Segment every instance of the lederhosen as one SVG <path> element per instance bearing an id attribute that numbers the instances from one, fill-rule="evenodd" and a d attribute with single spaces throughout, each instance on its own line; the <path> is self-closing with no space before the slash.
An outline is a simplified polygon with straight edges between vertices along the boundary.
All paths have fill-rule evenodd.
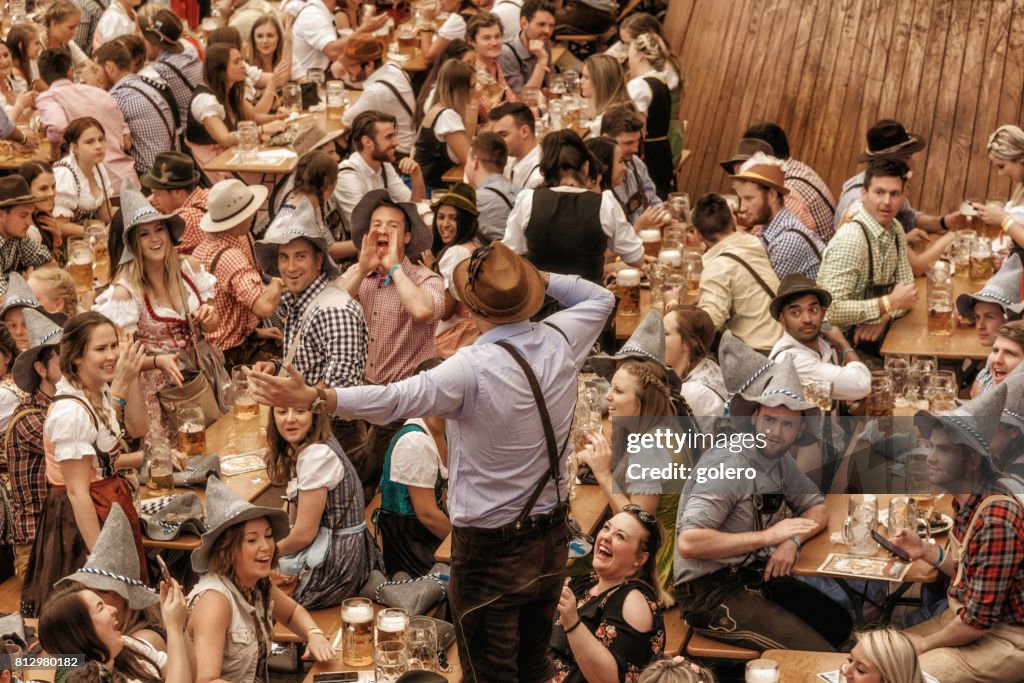
<path id="1" fill-rule="evenodd" d="M 88 548 L 80 532 L 65 486 L 50 483 L 28 564 L 21 596 L 21 612 L 27 616 L 37 616 L 47 597 L 52 593 L 54 583 L 84 566 L 88 553 Z M 138 516 L 134 503 L 132 487 L 124 477 L 113 470 L 113 461 L 125 448 L 123 440 L 119 437 L 114 451 L 102 451 L 94 440 L 92 447 L 103 477 L 90 483 L 90 495 L 101 525 L 105 522 L 113 504 L 118 503 L 130 522 L 140 563 L 140 577 L 143 582 L 149 581 Z M 60 400 L 73 400 L 84 406 L 97 430 L 101 428 L 98 418 L 90 406 L 78 396 L 66 395 L 55 395 L 49 409 Z"/>
<path id="2" fill-rule="evenodd" d="M 859 227 L 864 237 L 867 246 L 868 256 L 867 286 L 865 292 L 864 299 L 868 300 L 878 298 L 888 294 L 895 288 L 895 271 L 893 275 L 893 282 L 886 284 L 876 284 L 872 240 L 867 228 L 860 220 L 853 220 Z M 891 323 L 891 319 L 886 325 L 885 329 L 876 341 L 862 341 L 854 343 L 854 347 L 858 352 L 878 358 L 882 357 L 881 348 Z M 897 252 L 897 269 L 902 255 L 899 240 L 893 235 Z M 853 341 L 857 325 L 849 329 L 847 338 Z"/>
<path id="3" fill-rule="evenodd" d="M 627 173 L 632 177 L 636 186 L 635 191 L 624 200 L 620 198 L 617 192 L 613 190 L 613 194 L 623 209 L 628 219 L 632 221 L 635 214 L 648 208 L 649 203 L 645 193 L 642 180 L 634 164 L 630 163 Z"/>

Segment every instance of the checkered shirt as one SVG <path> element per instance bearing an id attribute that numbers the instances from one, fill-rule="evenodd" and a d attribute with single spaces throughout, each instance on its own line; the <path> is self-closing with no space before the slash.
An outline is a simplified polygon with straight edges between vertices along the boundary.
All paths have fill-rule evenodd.
<path id="1" fill-rule="evenodd" d="M 37 240 L 31 237 L 17 238 L 6 238 L 0 237 L 0 294 L 6 294 L 8 282 L 8 274 L 13 271 L 23 272 L 29 268 L 38 268 L 50 262 L 53 257 L 49 250 Z"/>
<path id="2" fill-rule="evenodd" d="M 43 432 L 47 409 L 52 399 L 38 390 L 17 407 L 7 433 L 7 456 L 11 493 L 11 510 L 13 521 L 13 543 L 20 545 L 33 543 L 48 489 L 45 473 L 46 466 Z"/>
<path id="3" fill-rule="evenodd" d="M 827 243 L 835 233 L 834 219 L 835 211 L 835 200 L 830 190 L 823 180 L 812 168 L 800 161 L 790 158 L 784 162 L 785 186 L 792 191 L 799 194 L 805 201 L 812 217 L 815 232 Z"/>
<path id="4" fill-rule="evenodd" d="M 350 298 L 342 307 L 321 307 L 312 313 L 303 331 L 293 363 L 309 384 L 324 383 L 332 388 L 363 385 L 369 338 L 362 308 L 357 300 Z M 299 329 L 306 309 L 329 282 L 328 276 L 323 274 L 296 298 L 290 291 L 282 295 L 282 309 L 287 311 L 284 321 L 284 348 L 289 350 Z"/>
<path id="5" fill-rule="evenodd" d="M 157 153 L 176 149 L 176 135 L 174 115 L 168 102 L 160 92 L 140 76 L 133 74 L 123 78 L 109 91 L 112 98 L 120 109 L 131 132 L 132 146 L 129 151 L 135 161 L 135 170 L 141 175 L 152 169 Z"/>
<path id="6" fill-rule="evenodd" d="M 183 125 L 186 120 L 194 89 L 203 83 L 203 63 L 194 52 L 187 49 L 180 53 L 163 52 L 151 66 L 169 85 L 178 110 L 179 118 Z M 188 82 L 184 82 L 171 66 L 181 72 Z"/>
<path id="7" fill-rule="evenodd" d="M 780 280 L 793 273 L 800 273 L 812 281 L 816 279 L 820 264 L 820 255 L 825 249 L 825 244 L 819 236 L 804 226 L 793 213 L 783 207 L 762 231 L 760 237 L 774 269 Z"/>
<path id="8" fill-rule="evenodd" d="M 214 304 L 220 318 L 220 326 L 215 332 L 206 334 L 209 340 L 223 350 L 228 350 L 239 346 L 257 327 L 259 319 L 252 311 L 252 306 L 264 291 L 264 285 L 254 253 L 252 235 L 232 236 L 225 233 L 205 234 L 192 256 L 217 278 Z M 212 259 L 225 247 L 229 247 L 220 258 L 214 273 L 211 268 Z"/>
<path id="9" fill-rule="evenodd" d="M 109 0 L 72 0 L 81 13 L 81 19 L 73 41 L 91 58 L 93 34 L 101 16 L 109 5 Z"/>
<path id="10" fill-rule="evenodd" d="M 360 284 L 358 299 L 363 308 L 369 333 L 369 352 L 366 368 L 366 379 L 371 383 L 384 384 L 411 377 L 420 363 L 436 355 L 435 338 L 436 325 L 445 311 L 445 287 L 443 278 L 432 270 L 414 265 L 406 256 L 400 266 L 412 282 L 429 293 L 433 301 L 433 315 L 428 322 L 416 322 L 403 306 L 394 282 L 384 285 L 386 274 L 371 272 Z"/>
<path id="11" fill-rule="evenodd" d="M 960 551 L 963 565 L 963 577 L 960 585 L 950 585 L 949 594 L 964 603 L 957 616 L 966 624 L 979 629 L 988 629 L 999 623 L 1024 625 L 1024 509 L 1020 504 L 1001 501 L 991 504 L 982 511 L 973 526 L 973 532 L 967 546 Z M 962 507 L 954 500 L 955 519 L 952 533 L 958 539 L 963 539 L 976 509 L 989 493 L 973 494 Z M 1002 489 L 990 492 L 1006 494 Z"/>
<path id="12" fill-rule="evenodd" d="M 200 228 L 200 222 L 203 216 L 207 211 L 207 205 L 209 190 L 204 188 L 196 187 L 183 204 L 173 212 L 182 218 L 185 224 L 185 229 L 180 243 L 176 248 L 180 254 L 192 254 L 205 235 Z"/>
<path id="13" fill-rule="evenodd" d="M 852 221 L 843 223 L 825 249 L 816 282 L 834 296 L 828 312 L 829 322 L 845 329 L 856 324 L 878 321 L 881 316 L 880 298 L 867 298 L 868 287 L 872 284 L 881 285 L 913 282 L 913 275 L 907 255 L 906 235 L 899 221 L 894 219 L 889 230 L 884 229 L 863 207 L 853 218 L 865 226 L 871 236 L 871 245 L 867 243 L 859 226 Z M 875 283 L 869 282 L 868 265 L 868 248 L 872 251 Z M 893 311 L 892 317 L 902 316 L 905 311 Z"/>

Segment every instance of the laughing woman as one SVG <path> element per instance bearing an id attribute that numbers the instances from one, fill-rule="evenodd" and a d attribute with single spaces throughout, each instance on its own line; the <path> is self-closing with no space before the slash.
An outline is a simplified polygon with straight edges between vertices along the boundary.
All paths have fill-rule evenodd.
<path id="1" fill-rule="evenodd" d="M 46 476 L 50 486 L 27 567 L 22 596 L 22 613 L 35 617 L 55 582 L 83 566 L 97 539 L 113 503 L 119 503 L 129 518 L 140 563 L 142 581 L 148 579 L 137 514 L 130 485 L 117 471 L 122 468 L 136 468 L 142 465 L 141 453 L 127 453 L 119 421 L 119 412 L 129 436 L 145 436 L 148 422 L 138 379 L 145 353 L 140 343 L 128 340 L 120 342 L 114 323 L 97 312 L 87 312 L 71 318 L 66 324 L 60 346 L 60 366 L 63 376 L 56 386 L 56 393 L 44 423 Z"/>
<path id="2" fill-rule="evenodd" d="M 191 559 L 193 569 L 202 576 L 188 596 L 189 612 L 188 631 L 194 641 L 197 664 L 196 683 L 224 680 L 239 683 L 269 683 L 268 659 L 274 622 L 281 622 L 307 643 L 307 654 L 322 663 L 334 656 L 334 650 L 307 610 L 272 584 L 269 577 L 278 555 L 276 544 L 289 533 L 288 517 L 283 510 L 255 506 L 241 499 L 216 477 L 208 479 L 206 499 L 209 530 L 202 535 L 200 547 L 193 551 Z"/>

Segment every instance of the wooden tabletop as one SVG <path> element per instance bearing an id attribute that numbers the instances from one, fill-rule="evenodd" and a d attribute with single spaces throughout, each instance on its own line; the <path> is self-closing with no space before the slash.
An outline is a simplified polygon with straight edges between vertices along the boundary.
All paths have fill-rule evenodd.
<path id="1" fill-rule="evenodd" d="M 832 543 L 829 536 L 834 532 L 841 532 L 843 525 L 848 513 L 849 494 L 827 494 L 826 501 L 829 517 L 828 528 L 806 542 L 794 568 L 795 574 L 803 576 L 833 576 L 818 573 L 818 569 L 830 553 L 848 554 L 848 549 L 846 545 Z M 929 583 L 937 579 L 937 570 L 925 562 L 919 560 L 913 562 L 903 582 L 916 583 Z M 948 515 L 951 511 L 951 497 L 945 496 L 936 501 L 936 508 Z M 887 508 L 892 494 L 877 494 L 879 512 Z M 880 547 L 876 554 L 877 557 L 889 557 L 888 553 Z M 884 527 L 880 527 L 880 532 L 885 534 Z"/>
<path id="2" fill-rule="evenodd" d="M 269 410 L 266 406 L 261 406 L 261 416 L 258 420 L 236 421 L 231 411 L 223 416 L 206 430 L 206 454 L 233 455 L 229 446 L 231 430 L 237 421 L 240 429 L 258 429 L 264 423 Z M 261 470 L 222 478 L 225 484 L 240 497 L 249 501 L 253 501 L 265 492 L 271 485 L 266 470 Z M 183 534 L 174 539 L 166 541 L 143 538 L 143 547 L 191 551 L 199 546 L 200 540 L 198 536 L 191 534 Z M 174 494 L 196 493 L 205 506 L 205 487 L 174 488 Z M 149 489 L 142 487 L 142 500 L 153 497 Z"/>
<path id="3" fill-rule="evenodd" d="M 464 177 L 464 165 L 455 165 L 441 176 L 444 183 L 451 184 L 462 182 Z"/>
<path id="4" fill-rule="evenodd" d="M 49 163 L 51 160 L 51 147 L 49 141 L 43 136 L 34 152 L 30 155 L 24 155 L 17 152 L 11 144 L 11 156 L 4 158 L 0 157 L 0 170 L 13 171 L 17 171 L 26 161 L 33 160 L 43 161 Z M 10 143 L 5 141 L 5 145 Z"/>
<path id="5" fill-rule="evenodd" d="M 768 650 L 762 653 L 761 658 L 775 661 L 779 666 L 781 680 L 787 683 L 821 683 L 822 679 L 818 678 L 817 674 L 834 671 L 847 662 L 848 655 L 844 653 L 831 653 L 789 650 Z"/>
<path id="6" fill-rule="evenodd" d="M 918 294 L 917 304 L 912 311 L 892 323 L 881 348 L 883 355 L 898 354 L 929 354 L 941 359 L 982 359 L 988 356 L 990 349 L 981 345 L 973 327 L 957 326 L 951 336 L 932 336 L 927 334 L 927 281 L 925 277 L 920 277 L 915 280 Z M 971 282 L 968 277 L 959 275 L 953 278 L 955 298 L 964 293 L 973 293 L 982 289 L 983 283 Z"/>

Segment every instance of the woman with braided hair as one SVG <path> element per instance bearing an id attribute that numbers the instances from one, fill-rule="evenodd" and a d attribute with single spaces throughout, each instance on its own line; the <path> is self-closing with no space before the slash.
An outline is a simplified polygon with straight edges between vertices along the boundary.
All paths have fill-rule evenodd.
<path id="1" fill-rule="evenodd" d="M 674 529 L 682 478 L 666 479 L 651 475 L 649 468 L 663 468 L 670 465 L 693 466 L 686 449 L 677 454 L 674 448 L 639 448 L 639 436 L 678 432 L 677 414 L 663 365 L 654 361 L 631 358 L 621 363 L 612 378 L 606 398 L 613 423 L 611 444 L 601 433 L 589 435 L 590 445 L 576 455 L 577 461 L 590 467 L 612 509 L 618 511 L 631 504 L 657 517 L 664 529 Z M 662 603 L 671 604 L 673 545 L 650 549 L 657 553 Z M 624 455 L 613 463 L 612 452 Z"/>

